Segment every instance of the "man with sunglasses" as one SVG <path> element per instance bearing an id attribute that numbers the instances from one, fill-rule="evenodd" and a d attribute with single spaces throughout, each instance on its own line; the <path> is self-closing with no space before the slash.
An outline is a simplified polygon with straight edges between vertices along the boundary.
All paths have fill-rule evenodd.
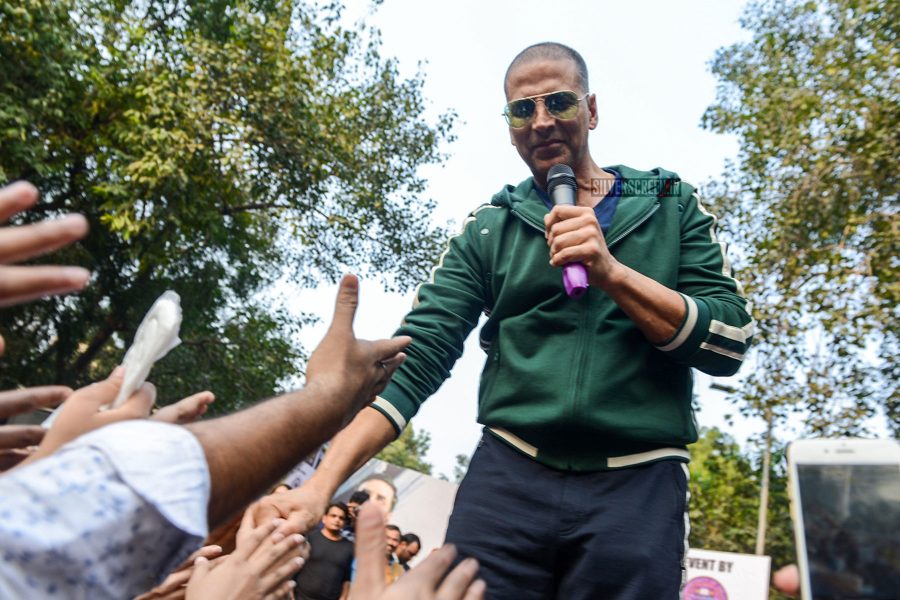
<path id="1" fill-rule="evenodd" d="M 598 121 L 596 97 L 590 93 L 584 60 L 569 47 L 546 42 L 524 49 L 509 66 L 504 85 L 510 139 L 533 175 L 517 186 L 507 186 L 468 217 L 460 234 L 453 238 L 397 334 L 412 336 L 407 359 L 383 393 L 336 438 L 319 470 L 291 503 L 275 507 L 265 516 L 292 513 L 293 522 L 305 524 L 349 473 L 400 433 L 423 401 L 438 389 L 461 353 L 465 339 L 483 311 L 490 317 L 478 335 L 487 355 L 479 392 L 479 421 L 486 429 L 458 492 L 446 539 L 479 561 L 490 598 L 677 599 L 682 580 L 687 534 L 687 445 L 698 438 L 691 409 L 692 366 L 717 376 L 735 373 L 752 337 L 752 321 L 714 232 L 715 219 L 703 210 L 694 189 L 663 169 L 644 172 L 621 166 L 601 168 L 591 158 L 587 137 Z M 553 206 L 547 194 L 548 170 L 561 163 L 575 171 L 577 203 L 573 206 Z M 581 299 L 567 297 L 559 268 L 574 261 L 586 266 L 590 287 Z"/>

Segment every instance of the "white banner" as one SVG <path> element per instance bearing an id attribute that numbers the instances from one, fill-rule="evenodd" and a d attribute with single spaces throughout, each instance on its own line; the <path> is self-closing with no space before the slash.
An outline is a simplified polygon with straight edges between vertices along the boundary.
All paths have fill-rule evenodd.
<path id="1" fill-rule="evenodd" d="M 686 556 L 687 582 L 682 593 L 682 600 L 767 600 L 768 596 L 771 558 L 767 556 L 762 556 L 695 549 L 691 548 Z"/>

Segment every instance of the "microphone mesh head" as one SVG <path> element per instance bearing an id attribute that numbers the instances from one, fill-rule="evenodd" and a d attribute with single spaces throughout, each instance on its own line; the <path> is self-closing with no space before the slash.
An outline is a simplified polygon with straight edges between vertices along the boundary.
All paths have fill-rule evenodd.
<path id="1" fill-rule="evenodd" d="M 547 176 L 547 191 L 551 196 L 555 188 L 561 185 L 568 185 L 574 188 L 577 186 L 575 177 L 572 168 L 565 164 L 554 164 L 549 170 Z"/>

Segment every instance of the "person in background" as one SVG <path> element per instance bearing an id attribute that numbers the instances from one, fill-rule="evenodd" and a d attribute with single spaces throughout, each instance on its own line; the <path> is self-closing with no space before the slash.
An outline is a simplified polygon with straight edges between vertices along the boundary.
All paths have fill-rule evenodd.
<path id="1" fill-rule="evenodd" d="M 348 512 L 347 506 L 338 502 L 330 505 L 322 519 L 322 528 L 310 533 L 307 538 L 310 545 L 310 555 L 304 568 L 295 576 L 297 600 L 344 600 L 348 598 L 351 576 L 351 564 L 353 560 L 353 543 L 342 537 L 342 530 L 347 520 Z"/>
<path id="2" fill-rule="evenodd" d="M 401 536 L 401 532 L 400 528 L 392 524 L 385 525 L 386 553 L 387 566 L 385 572 L 385 578 L 388 583 L 396 581 L 404 572 L 395 553 L 399 545 Z"/>
<path id="3" fill-rule="evenodd" d="M 342 535 L 351 542 L 355 542 L 355 528 L 356 520 L 360 506 L 370 499 L 368 492 L 362 490 L 358 490 L 351 495 L 347 503 L 348 511 L 347 521 L 342 531 Z"/>
<path id="4" fill-rule="evenodd" d="M 419 537 L 413 533 L 406 533 L 401 536 L 399 544 L 395 553 L 402 568 L 407 572 L 410 568 L 409 563 L 419 552 L 421 548 L 421 542 Z"/>

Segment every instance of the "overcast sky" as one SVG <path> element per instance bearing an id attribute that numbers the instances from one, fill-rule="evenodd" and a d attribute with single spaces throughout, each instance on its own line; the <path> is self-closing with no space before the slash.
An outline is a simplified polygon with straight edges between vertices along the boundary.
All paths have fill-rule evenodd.
<path id="1" fill-rule="evenodd" d="M 430 118 L 451 108 L 458 112 L 457 141 L 444 149 L 450 156 L 443 164 L 422 169 L 429 182 L 428 195 L 438 203 L 434 223 L 460 223 L 467 214 L 507 183 L 517 183 L 530 174 L 510 144 L 506 125 L 500 113 L 505 102 L 501 79 L 510 60 L 525 46 L 542 41 L 560 41 L 578 50 L 588 63 L 591 92 L 597 94 L 600 120 L 591 140 L 591 154 L 600 166 L 618 164 L 644 169 L 660 166 L 679 173 L 684 180 L 698 186 L 721 173 L 725 159 L 737 155 L 736 139 L 701 130 L 700 116 L 715 97 L 716 82 L 707 69 L 716 49 L 750 37 L 737 23 L 744 2 L 731 1 L 538 2 L 522 0 L 503 2 L 386 0 L 366 21 L 382 30 L 382 55 L 398 57 L 402 75 L 412 75 L 422 62 Z M 451 377 L 411 423 L 431 433 L 432 447 L 428 458 L 437 473 L 451 474 L 456 454 L 471 454 L 481 432 L 475 421 L 478 379 L 484 356 L 473 333 Z M 412 295 L 386 295 L 375 281 L 363 282 L 361 305 L 356 321 L 357 335 L 368 338 L 389 337 L 411 303 Z M 701 425 L 723 427 L 741 440 L 762 430 L 762 423 L 738 418 L 734 427 L 725 425 L 724 414 L 736 412 L 718 392 L 708 391 L 710 379 L 702 375 L 696 382 L 702 408 L 697 418 Z M 334 286 L 327 286 L 295 296 L 294 307 L 317 314 L 327 323 L 331 315 Z M 310 327 L 304 332 L 303 341 L 311 349 L 322 336 L 324 327 Z M 349 1 L 347 18 L 365 16 L 368 3 Z"/>

